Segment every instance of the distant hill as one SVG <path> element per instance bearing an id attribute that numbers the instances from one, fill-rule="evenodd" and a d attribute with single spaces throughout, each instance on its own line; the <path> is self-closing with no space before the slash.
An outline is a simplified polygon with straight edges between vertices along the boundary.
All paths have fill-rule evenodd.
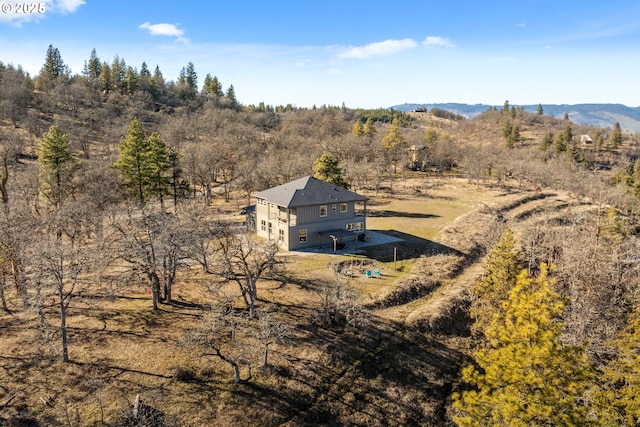
<path id="1" fill-rule="evenodd" d="M 544 114 L 562 119 L 567 112 L 572 122 L 582 125 L 588 125 L 602 127 L 611 127 L 617 120 L 623 129 L 627 129 L 633 132 L 640 132 L 640 107 L 630 107 L 620 104 L 578 104 L 572 105 L 542 104 Z M 430 109 L 436 107 L 471 118 L 489 109 L 493 105 L 481 104 L 440 103 L 428 104 L 411 104 L 407 103 L 390 107 L 396 110 L 407 112 L 422 108 Z M 524 105 L 525 111 L 536 112 L 538 107 L 537 105 Z M 497 105 L 497 109 L 501 109 L 503 105 Z"/>

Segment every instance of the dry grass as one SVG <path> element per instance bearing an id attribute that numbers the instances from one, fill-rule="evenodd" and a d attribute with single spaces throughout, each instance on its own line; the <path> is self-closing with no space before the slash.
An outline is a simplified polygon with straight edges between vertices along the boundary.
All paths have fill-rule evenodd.
<path id="1" fill-rule="evenodd" d="M 421 299 L 404 305 L 375 311 L 368 326 L 359 330 L 332 330 L 310 327 L 310 321 L 320 302 L 319 291 L 323 284 L 335 279 L 329 263 L 371 260 L 383 272 L 380 278 L 368 279 L 358 273 L 349 281 L 366 302 L 376 301 L 429 270 L 434 281 L 454 275 L 455 253 L 420 258 L 425 251 L 443 249 L 443 235 L 454 250 L 464 249 L 464 244 L 442 230 L 464 225 L 455 219 L 478 208 L 481 202 L 497 197 L 499 190 L 481 190 L 461 182 L 444 182 L 418 194 L 416 188 L 425 186 L 420 179 L 395 188 L 396 194 L 383 196 L 370 206 L 370 228 L 391 234 L 400 231 L 406 239 L 399 247 L 400 261 L 395 265 L 388 255 L 389 248 L 370 248 L 363 255 L 283 254 L 284 263 L 278 275 L 261 282 L 258 305 L 275 305 L 283 320 L 293 327 L 294 335 L 290 345 L 272 345 L 271 369 L 254 369 L 252 381 L 233 385 L 230 368 L 215 357 L 192 352 L 179 344 L 187 330 L 197 324 L 202 308 L 216 300 L 206 286 L 214 279 L 200 272 L 183 272 L 174 291 L 175 305 L 161 305 L 161 311 L 153 312 L 146 289 L 128 288 L 110 298 L 93 285 L 73 301 L 69 313 L 69 346 L 71 364 L 57 361 L 58 336 L 54 334 L 49 341 L 42 341 L 35 312 L 22 309 L 19 299 L 12 297 L 12 314 L 1 313 L 0 356 L 0 421 L 19 420 L 37 425 L 103 426 L 116 424 L 138 394 L 146 403 L 164 413 L 167 424 L 174 421 L 183 426 L 232 425 L 447 425 L 446 400 L 463 356 L 439 342 L 400 326 L 408 319 L 417 318 L 426 306 Z M 58 320 L 52 300 L 46 313 L 53 333 Z M 235 216 L 235 206 L 222 205 L 211 211 Z M 237 289 L 230 285 L 222 289 L 228 295 L 237 295 Z"/>

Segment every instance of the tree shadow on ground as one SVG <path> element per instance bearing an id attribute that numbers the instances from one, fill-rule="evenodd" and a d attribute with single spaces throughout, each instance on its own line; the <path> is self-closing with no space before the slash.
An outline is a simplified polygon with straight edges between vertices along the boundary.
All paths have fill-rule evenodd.
<path id="1" fill-rule="evenodd" d="M 381 262 L 389 262 L 394 260 L 399 261 L 414 259 L 426 254 L 431 255 L 444 254 L 465 255 L 455 249 L 431 240 L 426 239 L 396 230 L 384 230 L 386 231 L 374 230 L 378 233 L 384 234 L 401 240 L 402 241 L 373 246 L 364 247 L 360 250 L 369 258 Z"/>
<path id="2" fill-rule="evenodd" d="M 439 218 L 439 215 L 428 214 L 415 212 L 407 212 L 388 210 L 371 210 L 367 212 L 367 217 L 388 217 L 411 218 L 427 219 L 432 218 Z"/>
<path id="3" fill-rule="evenodd" d="M 447 419 L 446 404 L 461 365 L 467 362 L 462 354 L 427 336 L 379 318 L 374 317 L 366 328 L 318 329 L 316 334 L 310 334 L 307 340 L 324 351 L 318 360 L 301 359 L 294 352 L 284 356 L 289 360 L 286 366 L 274 367 L 269 373 L 271 380 L 243 384 L 237 392 L 271 418 L 262 421 L 293 425 L 323 425 L 330 426 L 353 425 L 383 426 L 394 425 L 446 426 L 453 424 Z M 275 389 L 269 385 L 275 380 L 280 385 Z"/>

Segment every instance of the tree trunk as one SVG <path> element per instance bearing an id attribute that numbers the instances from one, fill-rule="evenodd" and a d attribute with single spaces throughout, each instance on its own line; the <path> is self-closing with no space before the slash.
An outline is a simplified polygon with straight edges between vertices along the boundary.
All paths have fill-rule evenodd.
<path id="1" fill-rule="evenodd" d="M 66 317 L 66 313 L 67 305 L 65 304 L 63 291 L 62 286 L 59 290 L 60 319 L 61 344 L 62 346 L 62 358 L 63 362 L 69 362 L 68 349 L 67 338 Z"/>
<path id="2" fill-rule="evenodd" d="M 159 309 L 158 305 L 160 297 L 160 284 L 158 276 L 156 272 L 150 272 L 149 277 L 151 284 L 153 310 L 157 310 Z"/>
<path id="3" fill-rule="evenodd" d="M 268 343 L 264 345 L 263 360 L 263 366 L 265 369 L 268 365 L 269 347 L 269 343 Z"/>
<path id="4" fill-rule="evenodd" d="M 6 300 L 5 293 L 6 278 L 4 272 L 0 278 L 0 299 L 2 307 L 2 310 L 8 313 L 10 312 L 8 308 Z"/>
<path id="5" fill-rule="evenodd" d="M 250 319 L 252 319 L 253 320 L 256 316 L 255 310 L 255 306 L 256 296 L 257 298 L 256 292 L 250 292 L 250 300 L 249 309 Z"/>
<path id="6" fill-rule="evenodd" d="M 234 383 L 237 384 L 241 382 L 240 376 L 240 372 L 238 364 L 234 361 L 230 361 L 229 363 L 230 363 L 233 369 L 234 377 Z"/>

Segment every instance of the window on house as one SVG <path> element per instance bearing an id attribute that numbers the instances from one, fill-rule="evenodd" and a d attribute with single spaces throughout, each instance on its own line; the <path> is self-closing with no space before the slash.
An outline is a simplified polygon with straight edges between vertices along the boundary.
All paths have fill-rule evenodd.
<path id="1" fill-rule="evenodd" d="M 355 229 L 358 230 L 362 230 L 364 225 L 363 222 L 359 222 L 355 224 Z"/>
<path id="2" fill-rule="evenodd" d="M 320 216 L 322 217 L 326 217 L 327 215 L 327 205 L 321 205 L 320 208 Z"/>
<path id="3" fill-rule="evenodd" d="M 307 230 L 305 229 L 300 229 L 299 232 L 299 241 L 302 242 L 306 242 L 307 240 Z"/>
<path id="4" fill-rule="evenodd" d="M 284 229 L 279 229 L 278 241 L 280 242 L 284 242 L 285 238 L 285 236 Z"/>
<path id="5" fill-rule="evenodd" d="M 349 223 L 347 224 L 346 225 L 346 230 L 351 231 L 353 230 L 353 224 Z"/>
<path id="6" fill-rule="evenodd" d="M 347 203 L 341 203 L 340 206 L 340 212 L 342 213 L 347 212 L 348 207 Z"/>
<path id="7" fill-rule="evenodd" d="M 337 207 L 337 206 L 336 204 L 332 204 L 332 211 L 336 211 Z"/>
<path id="8" fill-rule="evenodd" d="M 266 220 L 261 220 L 261 229 L 262 231 L 266 231 Z"/>

